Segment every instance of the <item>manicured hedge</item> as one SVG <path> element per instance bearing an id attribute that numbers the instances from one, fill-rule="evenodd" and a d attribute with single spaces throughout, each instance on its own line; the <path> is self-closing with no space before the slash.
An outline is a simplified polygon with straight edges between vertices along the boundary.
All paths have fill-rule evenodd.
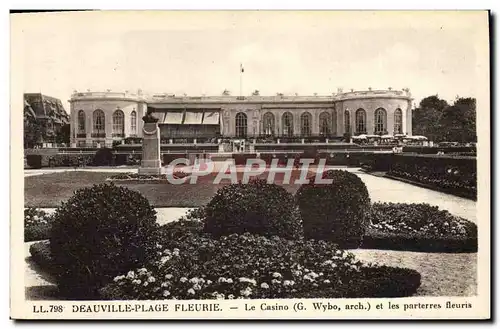
<path id="1" fill-rule="evenodd" d="M 34 169 L 38 169 L 42 168 L 42 155 L 34 154 L 27 154 L 26 157 L 27 164 L 30 168 Z"/>
<path id="2" fill-rule="evenodd" d="M 478 242 L 477 237 L 434 237 L 421 233 L 394 233 L 382 231 L 369 227 L 366 231 L 361 247 L 365 249 L 396 250 L 427 252 L 445 252 L 450 253 L 477 252 Z"/>

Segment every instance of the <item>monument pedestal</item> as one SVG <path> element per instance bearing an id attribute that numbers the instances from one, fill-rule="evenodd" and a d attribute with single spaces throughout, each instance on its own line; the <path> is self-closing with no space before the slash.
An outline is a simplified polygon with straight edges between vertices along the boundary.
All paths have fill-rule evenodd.
<path id="1" fill-rule="evenodd" d="M 160 130 L 158 126 L 158 119 L 150 115 L 146 115 L 143 119 L 144 123 L 143 130 L 142 157 L 141 166 L 138 171 L 139 174 L 152 175 L 158 175 L 162 174 L 162 169 L 160 155 L 161 157 L 160 148 Z"/>

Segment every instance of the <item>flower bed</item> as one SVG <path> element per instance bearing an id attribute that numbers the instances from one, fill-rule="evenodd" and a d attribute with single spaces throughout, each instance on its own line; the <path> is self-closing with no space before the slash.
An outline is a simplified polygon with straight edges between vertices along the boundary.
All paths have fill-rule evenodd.
<path id="1" fill-rule="evenodd" d="M 181 230 L 182 224 L 164 228 L 163 232 L 167 237 L 162 244 L 157 245 L 158 250 L 156 261 L 147 266 L 115 277 L 114 282 L 101 289 L 102 298 L 112 300 L 137 299 L 141 300 L 172 299 L 232 299 L 322 297 L 328 298 L 357 297 L 396 297 L 409 296 L 415 293 L 420 284 L 420 274 L 413 270 L 367 265 L 357 261 L 353 255 L 337 248 L 333 244 L 322 241 L 288 240 L 276 237 L 270 238 L 246 233 L 241 235 L 234 234 L 215 239 L 206 234 L 201 233 L 193 226 L 186 230 Z M 177 231 L 173 236 L 171 230 L 174 226 Z"/>
<path id="2" fill-rule="evenodd" d="M 477 225 L 467 220 L 451 214 L 447 211 L 441 210 L 437 207 L 426 204 L 380 203 L 374 203 L 371 208 L 370 215 L 371 224 L 363 240 L 363 248 L 374 249 L 409 250 L 443 252 L 477 252 Z"/>
<path id="3" fill-rule="evenodd" d="M 24 240 L 25 242 L 41 240 L 47 239 L 50 237 L 50 233 L 51 223 L 52 217 L 43 210 L 39 210 L 35 208 L 26 208 L 24 211 Z"/>
<path id="4" fill-rule="evenodd" d="M 168 182 L 167 174 L 154 175 L 150 175 L 133 173 L 119 173 L 108 178 L 107 180 L 119 183 L 128 183 L 126 182 L 138 183 L 142 182 L 149 183 L 164 183 Z M 174 179 L 181 179 L 185 177 L 189 176 L 189 174 L 179 170 L 172 173 Z"/>

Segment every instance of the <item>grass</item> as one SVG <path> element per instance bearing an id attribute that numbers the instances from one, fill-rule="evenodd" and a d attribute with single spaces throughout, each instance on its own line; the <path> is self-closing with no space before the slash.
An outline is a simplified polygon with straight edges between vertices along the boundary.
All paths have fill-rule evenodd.
<path id="1" fill-rule="evenodd" d="M 349 250 L 360 260 L 366 262 L 378 263 L 390 266 L 404 267 L 416 270 L 421 274 L 422 278 L 421 285 L 418 290 L 416 296 L 447 296 L 451 297 L 460 296 L 473 296 L 477 294 L 477 253 L 459 253 L 455 254 L 445 253 L 432 253 L 386 250 L 368 250 L 358 249 L 356 250 Z"/>
<path id="2" fill-rule="evenodd" d="M 116 173 L 102 172 L 80 171 L 67 171 L 69 172 L 56 173 L 25 177 L 25 207 L 52 208 L 57 207 L 64 201 L 70 198 L 77 189 L 91 186 L 94 184 L 104 183 L 108 177 L 112 176 Z M 212 174 L 205 176 L 199 177 L 196 184 L 189 184 L 173 185 L 166 182 L 150 184 L 146 183 L 133 184 L 127 183 L 123 185 L 144 195 L 154 207 L 198 207 L 208 203 L 219 188 L 230 183 L 229 179 L 222 180 L 220 184 L 214 185 L 213 182 L 217 174 Z M 275 183 L 282 185 L 285 189 L 291 193 L 295 193 L 299 186 L 295 184 L 282 184 L 284 174 L 276 174 Z M 299 173 L 296 170 L 292 175 L 291 183 L 298 177 Z M 238 173 L 238 180 L 242 179 L 242 173 Z M 267 178 L 267 173 L 263 173 L 260 177 Z"/>

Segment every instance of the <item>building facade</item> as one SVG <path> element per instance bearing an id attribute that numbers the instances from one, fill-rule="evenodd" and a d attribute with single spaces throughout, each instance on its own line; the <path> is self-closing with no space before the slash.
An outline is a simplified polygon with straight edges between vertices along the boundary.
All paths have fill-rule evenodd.
<path id="1" fill-rule="evenodd" d="M 62 127 L 70 122 L 70 116 L 65 110 L 60 99 L 38 93 L 24 93 L 24 118 L 25 148 L 40 146 L 44 144 L 53 144 L 57 142 L 56 138 L 57 134 L 61 131 Z"/>
<path id="2" fill-rule="evenodd" d="M 151 110 L 159 120 L 162 139 L 191 138 L 222 138 L 242 139 L 266 136 L 278 138 L 289 137 L 309 138 L 316 137 L 333 137 L 365 134 L 386 135 L 402 134 L 411 135 L 412 129 L 412 98 L 409 90 L 371 90 L 365 91 L 338 92 L 330 96 L 228 96 L 179 97 L 173 95 L 144 95 L 140 90 L 136 93 L 94 92 L 74 93 L 70 99 L 71 109 L 71 142 L 77 146 L 111 145 L 130 137 L 142 137 L 142 117 Z"/>

